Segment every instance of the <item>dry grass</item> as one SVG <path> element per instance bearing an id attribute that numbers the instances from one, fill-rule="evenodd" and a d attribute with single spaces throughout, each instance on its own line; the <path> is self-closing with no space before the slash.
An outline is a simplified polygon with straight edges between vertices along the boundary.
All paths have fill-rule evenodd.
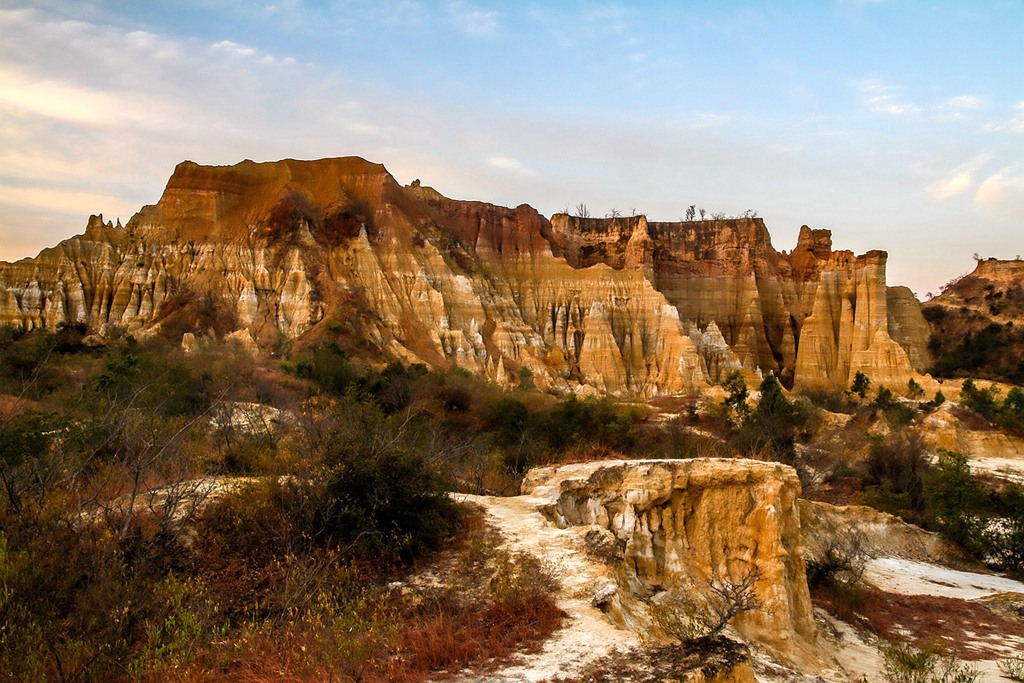
<path id="1" fill-rule="evenodd" d="M 1007 636 L 1024 637 L 1024 620 L 1008 618 L 982 602 L 935 596 L 917 596 L 888 593 L 872 588 L 857 587 L 843 591 L 820 587 L 811 593 L 813 602 L 844 621 L 867 628 L 888 641 L 906 640 L 918 647 L 934 649 L 937 645 L 966 662 L 1006 655 L 998 646 L 1004 644 Z"/>
<path id="2" fill-rule="evenodd" d="M 553 597 L 551 577 L 544 566 L 531 556 L 513 555 L 501 549 L 498 538 L 478 514 L 468 514 L 457 547 L 445 552 L 416 576 L 382 591 L 364 587 L 356 593 L 339 598 L 323 593 L 311 607 L 292 611 L 293 619 L 255 620 L 224 638 L 187 670 L 162 680 L 242 682 L 271 680 L 300 682 L 325 681 L 376 683 L 417 683 L 430 677 L 471 667 L 478 671 L 491 670 L 517 653 L 533 651 L 560 626 L 565 616 Z"/>

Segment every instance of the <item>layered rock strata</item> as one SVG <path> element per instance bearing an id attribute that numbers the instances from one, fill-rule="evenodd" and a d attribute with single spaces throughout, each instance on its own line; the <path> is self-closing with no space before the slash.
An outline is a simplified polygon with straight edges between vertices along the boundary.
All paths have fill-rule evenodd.
<path id="1" fill-rule="evenodd" d="M 0 324 L 51 328 L 66 322 L 83 322 L 102 335 L 125 329 L 135 334 L 192 334 L 252 340 L 266 350 L 282 340 L 344 329 L 386 357 L 440 366 L 455 364 L 511 384 L 527 369 L 540 388 L 566 391 L 588 386 L 614 394 L 648 396 L 696 392 L 738 368 L 752 379 L 773 371 L 787 382 L 844 384 L 858 368 L 875 377 L 906 377 L 928 357 L 916 300 L 885 289 L 885 253 L 832 252 L 829 232 L 804 228 L 793 254 L 775 252 L 761 219 L 651 223 L 641 216 L 622 219 L 577 219 L 557 214 L 550 222 L 527 205 L 510 208 L 446 198 L 419 183 L 403 187 L 381 166 L 355 157 L 315 161 L 243 162 L 226 168 L 179 163 L 158 204 L 145 207 L 123 227 L 92 217 L 84 234 L 16 263 L 0 263 Z"/>
<path id="2" fill-rule="evenodd" d="M 794 469 L 780 464 L 730 459 L 700 459 L 656 461 L 606 461 L 534 469 L 524 479 L 523 494 L 549 501 L 542 509 L 560 527 L 591 527 L 595 535 L 609 534 L 617 549 L 618 585 L 603 592 L 602 601 L 612 606 L 614 593 L 620 594 L 612 613 L 621 613 L 628 601 L 637 599 L 654 600 L 665 590 L 684 595 L 701 595 L 712 582 L 738 582 L 755 571 L 758 577 L 754 588 L 761 607 L 734 618 L 733 626 L 747 639 L 767 646 L 784 659 L 805 664 L 817 661 L 816 633 L 806 578 L 797 499 L 801 489 Z"/>
<path id="3" fill-rule="evenodd" d="M 830 231 L 801 228 L 796 248 L 789 254 L 773 249 L 765 223 L 758 218 L 650 224 L 643 216 L 608 219 L 581 219 L 562 214 L 552 217 L 553 250 L 578 268 L 603 263 L 619 269 L 640 269 L 699 333 L 703 343 L 694 335 L 712 381 L 720 381 L 729 370 L 743 369 L 753 376 L 773 371 L 787 383 L 843 385 L 859 370 L 884 383 L 898 386 L 930 363 L 927 350 L 928 331 L 919 304 L 907 288 L 886 288 L 886 252 L 873 251 L 859 257 L 848 251 L 833 251 Z"/>

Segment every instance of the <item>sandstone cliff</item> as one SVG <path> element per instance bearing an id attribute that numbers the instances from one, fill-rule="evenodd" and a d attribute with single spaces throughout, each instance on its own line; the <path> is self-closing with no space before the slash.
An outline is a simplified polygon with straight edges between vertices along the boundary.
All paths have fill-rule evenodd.
<path id="1" fill-rule="evenodd" d="M 724 459 L 653 461 L 608 461 L 532 469 L 523 482 L 523 493 L 543 502 L 544 513 L 561 528 L 590 527 L 588 535 L 609 534 L 612 547 L 618 546 L 616 583 L 597 597 L 611 615 L 630 626 L 631 601 L 656 599 L 661 592 L 672 590 L 691 595 L 706 591 L 709 581 L 738 581 L 753 570 L 760 572 L 755 588 L 762 607 L 737 617 L 732 623 L 745 638 L 770 647 L 778 657 L 807 666 L 817 662 L 816 633 L 806 578 L 797 499 L 801 489 L 794 469 L 774 463 Z"/>
<path id="2" fill-rule="evenodd" d="M 775 251 L 766 228 L 761 218 L 650 224 L 643 216 L 608 219 L 581 219 L 562 214 L 552 217 L 553 251 L 578 268 L 604 263 L 616 269 L 641 269 L 686 321 L 713 383 L 737 368 L 755 376 L 772 370 L 787 383 L 844 385 L 860 369 L 881 383 L 899 386 L 911 375 L 928 367 L 927 328 L 916 300 L 907 288 L 886 288 L 885 275 L 886 254 L 876 250 L 859 257 L 848 251 L 832 251 L 831 232 L 803 227 L 793 253 Z"/>
<path id="3" fill-rule="evenodd" d="M 400 186 L 383 167 L 355 157 L 315 161 L 243 162 L 226 168 L 179 163 L 158 204 L 145 207 L 122 228 L 92 216 L 84 234 L 15 264 L 0 263 L 0 324 L 54 327 L 63 322 L 84 322 L 100 333 L 234 335 L 270 350 L 282 339 L 322 334 L 326 325 L 353 334 L 387 357 L 438 365 L 455 363 L 499 381 L 514 382 L 525 367 L 540 388 L 567 391 L 587 385 L 612 393 L 646 396 L 695 392 L 738 368 L 751 378 L 775 371 L 786 382 L 843 384 L 860 368 L 876 379 L 902 380 L 928 362 L 920 310 L 909 293 L 885 288 L 885 254 L 832 251 L 829 231 L 804 229 L 792 254 L 776 252 L 761 219 L 649 224 L 643 216 L 619 219 L 544 218 L 528 205 L 512 208 L 448 199 L 426 186 Z"/>

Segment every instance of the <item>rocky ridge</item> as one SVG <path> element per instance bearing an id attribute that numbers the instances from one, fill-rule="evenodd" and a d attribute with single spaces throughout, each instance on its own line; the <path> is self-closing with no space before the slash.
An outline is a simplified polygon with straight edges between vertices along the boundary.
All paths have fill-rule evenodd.
<path id="1" fill-rule="evenodd" d="M 792 253 L 775 251 L 763 221 L 755 218 L 669 223 L 648 222 L 645 217 L 583 219 L 560 214 L 549 220 L 527 205 L 512 208 L 448 199 L 417 182 L 403 188 L 381 165 L 350 157 L 315 161 L 243 162 L 226 168 L 179 163 L 157 205 L 144 207 L 123 227 L 92 216 L 84 233 L 28 259 L 0 264 L 0 324 L 52 328 L 62 323 L 84 323 L 100 334 L 230 336 L 272 350 L 284 339 L 311 338 L 344 330 L 368 344 L 378 356 L 438 366 L 456 364 L 510 385 L 528 374 L 539 388 L 566 392 L 587 387 L 612 394 L 645 396 L 698 392 L 737 368 L 752 379 L 772 371 L 789 383 L 844 385 L 858 369 L 880 382 L 899 386 L 929 363 L 924 320 L 910 290 L 885 287 L 885 252 L 832 251 L 830 231 L 804 228 Z"/>

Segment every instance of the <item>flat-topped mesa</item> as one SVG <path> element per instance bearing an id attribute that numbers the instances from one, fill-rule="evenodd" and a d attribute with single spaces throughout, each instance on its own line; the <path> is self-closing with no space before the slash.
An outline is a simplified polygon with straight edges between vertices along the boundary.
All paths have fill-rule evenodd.
<path id="1" fill-rule="evenodd" d="M 979 278 L 983 278 L 995 282 L 1004 282 L 1019 283 L 1024 281 L 1024 261 L 1019 257 L 1014 260 L 1002 260 L 994 258 L 981 259 L 977 261 L 976 267 L 972 275 Z"/>
<path id="2" fill-rule="evenodd" d="M 247 160 L 231 166 L 202 166 L 189 161 L 178 164 L 157 204 L 144 207 L 130 220 L 128 227 L 142 236 L 157 241 L 213 242 L 250 240 L 254 238 L 290 238 L 292 230 L 319 230 L 317 237 L 330 240 L 356 236 L 362 223 L 370 219 L 389 193 L 399 192 L 400 186 L 382 165 L 371 163 L 356 156 L 312 161 L 285 160 L 258 164 Z"/>
<path id="3" fill-rule="evenodd" d="M 456 364 L 511 384 L 527 368 L 540 388 L 566 392 L 587 385 L 613 394 L 646 396 L 696 392 L 736 367 L 752 378 L 772 370 L 788 381 L 844 381 L 843 353 L 831 348 L 848 339 L 829 339 L 829 325 L 842 327 L 842 297 L 849 297 L 856 325 L 872 331 L 917 329 L 912 325 L 885 323 L 884 257 L 831 251 L 829 232 L 805 229 L 792 255 L 776 252 L 760 218 L 663 223 L 636 216 L 586 220 L 557 214 L 550 222 L 526 204 L 513 208 L 449 199 L 417 182 L 403 188 L 383 166 L 355 157 L 311 161 L 245 162 L 216 168 L 185 161 L 177 166 L 158 203 L 141 209 L 123 228 L 91 217 L 85 233 L 15 264 L 0 264 L 0 324 L 51 328 L 62 322 L 84 322 L 101 335 L 121 329 L 146 334 L 251 337 L 261 348 L 274 348 L 281 338 L 327 335 L 321 323 L 332 318 L 380 356 L 440 366 Z M 897 348 L 924 347 L 924 341 L 901 333 L 888 354 L 863 356 L 860 363 L 889 363 Z M 798 353 L 807 319 L 814 322 L 814 353 L 805 358 Z M 921 316 L 903 297 L 899 310 Z M 906 363 L 897 363 L 892 373 L 909 371 Z M 872 287 L 848 287 L 853 282 L 872 282 Z"/>

